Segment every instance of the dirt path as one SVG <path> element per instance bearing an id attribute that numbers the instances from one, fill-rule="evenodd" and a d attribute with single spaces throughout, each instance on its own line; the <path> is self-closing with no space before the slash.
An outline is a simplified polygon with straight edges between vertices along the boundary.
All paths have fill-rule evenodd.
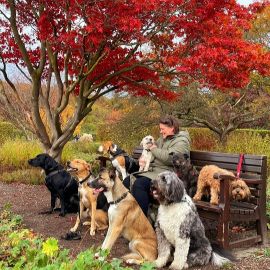
<path id="1" fill-rule="evenodd" d="M 42 235 L 46 238 L 49 237 L 54 237 L 58 239 L 60 246 L 69 249 L 72 256 L 76 256 L 80 252 L 92 246 L 99 247 L 102 243 L 106 232 L 97 232 L 95 236 L 91 237 L 88 230 L 88 226 L 83 226 L 82 236 L 81 240 L 66 241 L 61 239 L 61 236 L 66 234 L 74 224 L 76 219 L 76 214 L 68 214 L 64 217 L 59 217 L 57 212 L 50 215 L 40 215 L 39 212 L 48 210 L 50 203 L 50 194 L 44 185 L 36 186 L 16 183 L 10 184 L 5 184 L 0 181 L 0 207 L 3 207 L 5 204 L 10 203 L 12 207 L 12 211 L 23 216 L 25 226 Z M 257 252 L 257 249 L 234 250 L 238 257 L 241 257 L 237 263 L 230 268 L 226 269 L 248 269 L 252 270 L 256 269 L 270 270 L 270 257 L 258 256 L 254 257 L 253 253 Z M 128 242 L 121 237 L 116 243 L 111 252 L 111 257 L 120 257 L 128 251 Z M 209 265 L 208 266 L 192 269 L 205 269 L 212 270 L 217 269 Z"/>

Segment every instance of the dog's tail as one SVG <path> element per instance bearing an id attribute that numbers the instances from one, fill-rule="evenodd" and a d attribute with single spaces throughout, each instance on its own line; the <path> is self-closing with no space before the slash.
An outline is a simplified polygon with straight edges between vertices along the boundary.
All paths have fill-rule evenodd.
<path id="1" fill-rule="evenodd" d="M 213 251 L 212 252 L 211 263 L 216 266 L 221 267 L 226 264 L 232 263 L 236 261 L 236 259 L 232 254 L 230 251 L 225 250 L 214 244 L 212 247 Z"/>

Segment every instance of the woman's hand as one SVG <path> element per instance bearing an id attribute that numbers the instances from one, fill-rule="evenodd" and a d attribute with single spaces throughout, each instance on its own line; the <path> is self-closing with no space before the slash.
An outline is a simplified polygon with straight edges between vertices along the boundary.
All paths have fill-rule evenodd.
<path id="1" fill-rule="evenodd" d="M 149 148 L 151 150 L 158 147 L 157 146 L 156 144 L 152 144 Z"/>

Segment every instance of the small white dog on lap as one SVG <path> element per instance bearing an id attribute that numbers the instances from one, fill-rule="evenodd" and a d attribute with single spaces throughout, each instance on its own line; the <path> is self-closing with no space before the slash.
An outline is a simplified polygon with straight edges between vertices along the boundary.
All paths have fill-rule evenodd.
<path id="1" fill-rule="evenodd" d="M 219 267 L 229 262 L 234 259 L 232 255 L 223 251 L 225 250 L 214 251 L 208 239 L 205 235 L 205 229 L 200 219 L 195 206 L 191 198 L 186 193 L 183 182 L 180 180 L 174 172 L 166 171 L 159 174 L 156 180 L 152 180 L 152 188 L 153 196 L 159 201 L 160 205 L 158 209 L 158 213 L 156 223 L 156 231 L 158 243 L 158 257 L 154 264 L 158 267 L 164 267 L 170 259 L 172 250 L 174 249 L 173 260 L 170 266 L 170 269 L 179 270 L 197 265 L 200 266 L 208 264 L 210 262 L 214 265 Z"/>
<path id="2" fill-rule="evenodd" d="M 144 171 L 148 171 L 149 169 L 150 164 L 152 156 L 152 154 L 150 150 L 150 148 L 155 142 L 153 136 L 149 135 L 143 138 L 140 144 L 143 148 L 142 154 L 139 160 L 139 164 L 140 166 L 139 170 L 140 172 Z"/>

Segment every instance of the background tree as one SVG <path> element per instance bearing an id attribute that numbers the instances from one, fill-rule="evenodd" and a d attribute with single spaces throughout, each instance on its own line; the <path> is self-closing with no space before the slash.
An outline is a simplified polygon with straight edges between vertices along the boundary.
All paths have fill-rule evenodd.
<path id="1" fill-rule="evenodd" d="M 111 108 L 111 112 L 115 112 L 113 115 L 109 112 L 104 120 L 103 126 L 102 124 L 99 129 L 98 136 L 101 140 L 111 140 L 120 145 L 124 149 L 129 152 L 133 150 L 135 146 L 138 146 L 144 136 L 148 135 L 147 134 L 155 136 L 155 138 L 158 138 L 159 132 L 157 128 L 158 126 L 159 117 L 161 116 L 161 110 L 159 105 L 153 98 L 139 97 L 125 96 L 120 97 L 113 97 L 111 101 L 115 103 L 115 106 Z M 117 115 L 117 118 L 111 117 Z"/>
<path id="2" fill-rule="evenodd" d="M 0 46 L 1 72 L 9 88 L 4 87 L 1 94 L 9 111 L 16 111 L 13 98 L 25 114 L 24 120 L 26 128 L 34 132 L 43 145 L 45 151 L 54 157 L 59 159 L 64 146 L 71 137 L 76 127 L 92 109 L 96 101 L 102 96 L 114 91 L 123 91 L 139 96 L 149 96 L 158 99 L 172 100 L 177 94 L 165 88 L 161 81 L 172 81 L 179 84 L 186 84 L 196 80 L 200 85 L 224 90 L 243 87 L 248 83 L 250 71 L 257 70 L 262 73 L 268 72 L 268 54 L 262 50 L 260 45 L 243 40 L 243 31 L 249 27 L 252 13 L 234 1 L 219 0 L 189 1 L 179 0 L 127 1 L 51 0 L 28 0 L 24 1 L 8 0 L 0 0 Z M 21 95 L 21 91 L 14 83 L 8 68 L 9 63 L 14 64 L 29 83 L 29 100 L 24 100 Z M 76 97 L 74 113 L 66 123 L 61 122 L 62 115 L 71 100 L 71 95 Z M 46 114 L 46 120 L 40 115 L 43 110 Z"/>
<path id="3" fill-rule="evenodd" d="M 270 102 L 269 96 L 263 92 L 259 91 L 251 84 L 246 88 L 232 92 L 212 91 L 209 89 L 201 89 L 196 85 L 194 85 L 187 90 L 183 90 L 183 94 L 181 100 L 173 106 L 169 106 L 170 110 L 166 105 L 167 110 L 179 117 L 182 121 L 182 125 L 188 126 L 193 125 L 208 128 L 216 134 L 222 144 L 226 144 L 227 138 L 230 133 L 239 128 L 247 127 L 249 125 L 255 127 L 260 125 L 260 120 L 269 119 L 270 113 L 269 100 Z"/>

